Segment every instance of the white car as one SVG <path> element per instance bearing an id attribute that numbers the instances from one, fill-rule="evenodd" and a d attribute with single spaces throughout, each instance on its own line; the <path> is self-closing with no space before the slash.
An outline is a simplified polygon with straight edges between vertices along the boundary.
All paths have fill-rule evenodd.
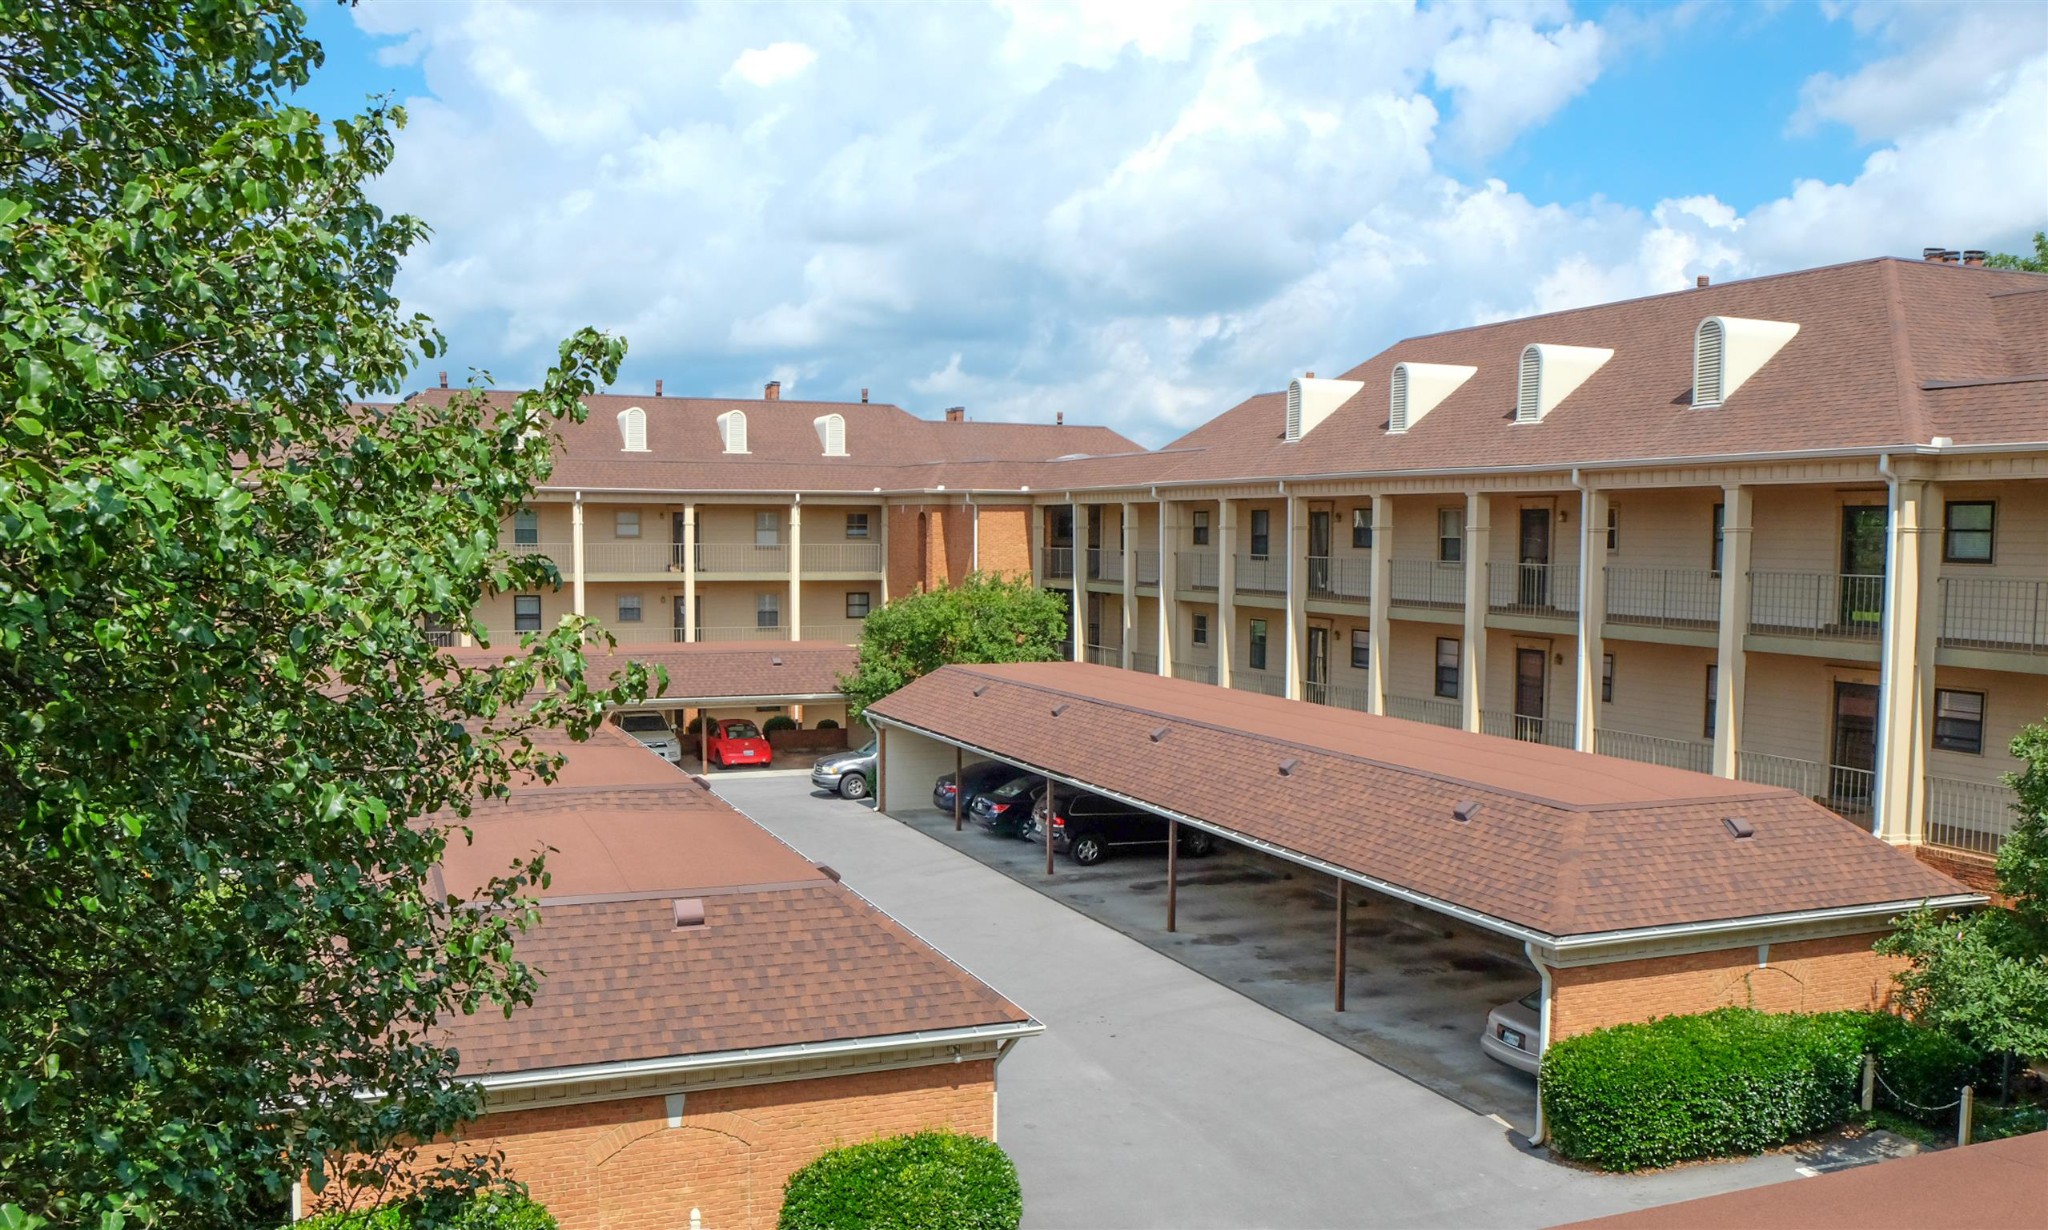
<path id="1" fill-rule="evenodd" d="M 1494 1060 L 1532 1075 L 1537 1073 L 1540 1065 L 1541 989 L 1531 992 L 1520 999 L 1496 1007 L 1489 1014 L 1480 1042 L 1482 1050 Z"/>
<path id="2" fill-rule="evenodd" d="M 625 713 L 617 719 L 620 727 L 644 745 L 672 763 L 680 764 L 682 760 L 681 742 L 666 720 L 658 712 Z"/>

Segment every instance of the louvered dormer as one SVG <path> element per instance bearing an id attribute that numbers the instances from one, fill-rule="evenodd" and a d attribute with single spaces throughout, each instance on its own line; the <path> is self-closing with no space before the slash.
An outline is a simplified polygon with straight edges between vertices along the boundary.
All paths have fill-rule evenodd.
<path id="1" fill-rule="evenodd" d="M 1396 364 L 1391 375 L 1388 430 L 1391 435 L 1406 432 L 1474 375 L 1477 367 L 1460 365 L 1403 362 Z"/>
<path id="2" fill-rule="evenodd" d="M 1612 358 L 1614 350 L 1606 348 L 1531 343 L 1522 353 L 1518 377 L 1515 422 L 1519 424 L 1538 423 Z"/>
<path id="3" fill-rule="evenodd" d="M 645 411 L 638 407 L 631 407 L 617 414 L 617 420 L 622 440 L 622 450 L 629 452 L 648 452 Z"/>
<path id="4" fill-rule="evenodd" d="M 1798 323 L 1728 317 L 1710 317 L 1702 320 L 1696 332 L 1692 405 L 1697 409 L 1719 406 L 1763 366 L 1800 331 Z"/>
<path id="5" fill-rule="evenodd" d="M 814 427 L 818 435 L 824 456 L 846 456 L 845 435 L 845 417 L 837 413 L 829 413 L 814 419 Z"/>
<path id="6" fill-rule="evenodd" d="M 744 411 L 732 410 L 718 416 L 716 421 L 721 436 L 724 452 L 730 454 L 748 454 L 747 420 Z"/>
<path id="7" fill-rule="evenodd" d="M 1343 380 L 1315 379 L 1312 375 L 1291 382 L 1287 391 L 1284 435 L 1287 441 L 1297 441 L 1310 432 L 1346 401 L 1363 388 L 1362 382 Z"/>

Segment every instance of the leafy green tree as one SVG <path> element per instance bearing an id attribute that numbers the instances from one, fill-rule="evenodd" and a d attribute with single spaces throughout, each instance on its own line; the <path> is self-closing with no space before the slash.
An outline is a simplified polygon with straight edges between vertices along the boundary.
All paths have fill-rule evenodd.
<path id="1" fill-rule="evenodd" d="M 974 573 L 955 586 L 914 592 L 887 603 L 867 617 L 854 670 L 839 681 L 855 717 L 868 705 L 941 666 L 953 663 L 987 663 L 1059 660 L 1067 625 L 1067 602 L 1059 596 L 1032 585 L 1029 579 Z"/>
<path id="2" fill-rule="evenodd" d="M 1991 908 L 1963 918 L 1923 909 L 1901 920 L 1898 929 L 1879 944 L 1879 951 L 1907 957 L 1912 964 L 1897 979 L 1908 1015 L 1989 1053 L 2024 1059 L 2048 1056 L 2048 725 L 2026 726 L 2009 746 L 2025 767 L 2007 777 L 2017 796 L 2015 825 L 1996 860 L 1999 890 L 2011 903 L 2011 909 Z"/>
<path id="3" fill-rule="evenodd" d="M 630 666 L 602 689 L 584 682 L 580 622 L 541 636 L 531 653 L 466 667 L 438 649 L 428 624 L 480 632 L 468 614 L 486 593 L 559 583 L 549 562 L 509 558 L 496 544 L 499 515 L 549 474 L 551 427 L 616 370 L 624 343 L 586 330 L 567 340 L 541 388 L 502 412 L 465 393 L 446 406 L 371 403 L 442 346 L 429 321 L 402 311 L 390 288 L 401 257 L 425 232 L 417 219 L 382 214 L 362 188 L 389 163 L 400 112 L 380 106 L 330 126 L 284 101 L 321 60 L 293 0 L 7 0 L 0 9 L 0 694 L 0 1224 L 232 1226 L 263 1224 L 306 1172 L 339 1198 L 373 1200 L 409 1158 L 403 1142 L 443 1135 L 479 1108 L 435 1022 L 528 1000 L 534 982 L 511 948 L 544 867 L 535 857 L 487 885 L 436 887 L 429 874 L 474 800 L 502 793 L 515 774 L 552 772 L 557 728 L 587 734 L 601 707 L 643 693 L 646 672 Z M 421 1159 L 420 1201 L 428 1221 L 489 1174 L 489 1159 Z"/>
<path id="4" fill-rule="evenodd" d="M 2048 273 L 2048 232 L 2037 232 L 2033 239 L 2034 251 L 2033 256 L 2005 253 L 1991 254 L 1986 261 L 1987 267 Z"/>

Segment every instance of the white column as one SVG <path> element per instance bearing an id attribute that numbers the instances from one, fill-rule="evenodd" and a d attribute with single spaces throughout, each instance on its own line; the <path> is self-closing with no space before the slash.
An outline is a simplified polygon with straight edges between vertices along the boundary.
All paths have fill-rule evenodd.
<path id="1" fill-rule="evenodd" d="M 1286 500 L 1286 583 L 1284 633 L 1284 695 L 1290 699 L 1301 699 L 1304 694 L 1304 659 L 1306 630 L 1307 518 L 1306 500 L 1291 495 Z"/>
<path id="2" fill-rule="evenodd" d="M 1216 532 L 1218 554 L 1217 625 L 1215 636 L 1217 684 L 1226 687 L 1230 686 L 1233 666 L 1236 622 L 1235 613 L 1236 550 L 1237 544 L 1237 511 L 1233 500 L 1219 498 Z"/>
<path id="3" fill-rule="evenodd" d="M 1933 725 L 1938 613 L 1929 607 L 1935 602 L 1944 516 L 1941 485 L 1903 476 L 1893 480 L 1884 602 L 1876 818 L 1876 834 L 1895 844 L 1921 842 L 1924 833 L 1925 779 Z"/>
<path id="4" fill-rule="evenodd" d="M 1137 601 L 1136 526 L 1136 504 L 1126 501 L 1120 505 L 1120 531 L 1122 587 L 1121 608 L 1121 664 L 1124 669 L 1131 669 L 1135 637 Z"/>
<path id="5" fill-rule="evenodd" d="M 697 506 L 693 501 L 684 505 L 684 592 L 682 638 L 686 643 L 698 638 L 696 624 L 697 562 L 696 524 Z"/>
<path id="6" fill-rule="evenodd" d="M 1387 496 L 1375 495 L 1372 500 L 1372 543 L 1370 559 L 1368 708 L 1371 713 L 1385 715 L 1390 661 L 1390 610 L 1392 583 L 1391 567 L 1393 543 L 1393 501 Z"/>
<path id="7" fill-rule="evenodd" d="M 1464 542 L 1465 568 L 1464 640 L 1461 655 L 1462 675 L 1460 693 L 1463 728 L 1469 731 L 1480 731 L 1486 664 L 1486 619 L 1488 608 L 1487 566 L 1490 554 L 1490 500 L 1485 492 L 1467 493 Z"/>
<path id="8" fill-rule="evenodd" d="M 884 499 L 879 508 L 879 522 L 881 575 L 880 594 L 882 602 L 886 604 L 890 599 L 890 530 L 889 503 Z"/>
<path id="9" fill-rule="evenodd" d="M 1581 492 L 1579 620 L 1575 728 L 1576 748 L 1588 752 L 1597 751 L 1597 732 L 1601 708 L 1601 692 L 1604 675 L 1604 614 L 1606 603 L 1606 526 L 1608 495 L 1588 485 Z"/>
<path id="10" fill-rule="evenodd" d="M 572 506 L 572 607 L 575 614 L 580 616 L 586 614 L 584 506 L 581 492 L 576 492 Z"/>
<path id="11" fill-rule="evenodd" d="M 802 510 L 799 496 L 790 508 L 788 541 L 789 563 L 789 639 L 796 640 L 802 638 L 802 591 L 801 587 L 802 565 Z"/>
<path id="12" fill-rule="evenodd" d="M 1070 544 L 1070 570 L 1072 637 L 1072 661 L 1086 661 L 1087 624 L 1085 620 L 1086 526 L 1084 506 L 1075 502 L 1070 504 L 1071 523 Z"/>
<path id="13" fill-rule="evenodd" d="M 1740 485 L 1726 485 L 1723 492 L 1723 521 L 1721 559 L 1719 624 L 1717 650 L 1715 731 L 1713 749 L 1714 774 L 1730 778 L 1737 777 L 1746 686 L 1746 655 L 1744 644 L 1750 610 L 1750 569 L 1752 530 L 1753 489 Z"/>
<path id="14" fill-rule="evenodd" d="M 1177 636 L 1180 625 L 1180 611 L 1177 599 L 1178 581 L 1177 549 L 1179 542 L 1177 505 L 1171 500 L 1159 500 L 1158 508 L 1159 594 L 1156 614 L 1158 631 L 1158 674 L 1172 677 L 1177 653 Z"/>

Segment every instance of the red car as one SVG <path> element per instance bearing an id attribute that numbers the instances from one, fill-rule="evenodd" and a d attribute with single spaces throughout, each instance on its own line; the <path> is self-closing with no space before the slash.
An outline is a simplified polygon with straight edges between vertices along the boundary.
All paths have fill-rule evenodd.
<path id="1" fill-rule="evenodd" d="M 722 768 L 744 765 L 769 766 L 772 762 L 772 749 L 759 728 L 751 721 L 734 719 L 712 722 L 708 735 L 708 754 L 712 763 Z"/>

